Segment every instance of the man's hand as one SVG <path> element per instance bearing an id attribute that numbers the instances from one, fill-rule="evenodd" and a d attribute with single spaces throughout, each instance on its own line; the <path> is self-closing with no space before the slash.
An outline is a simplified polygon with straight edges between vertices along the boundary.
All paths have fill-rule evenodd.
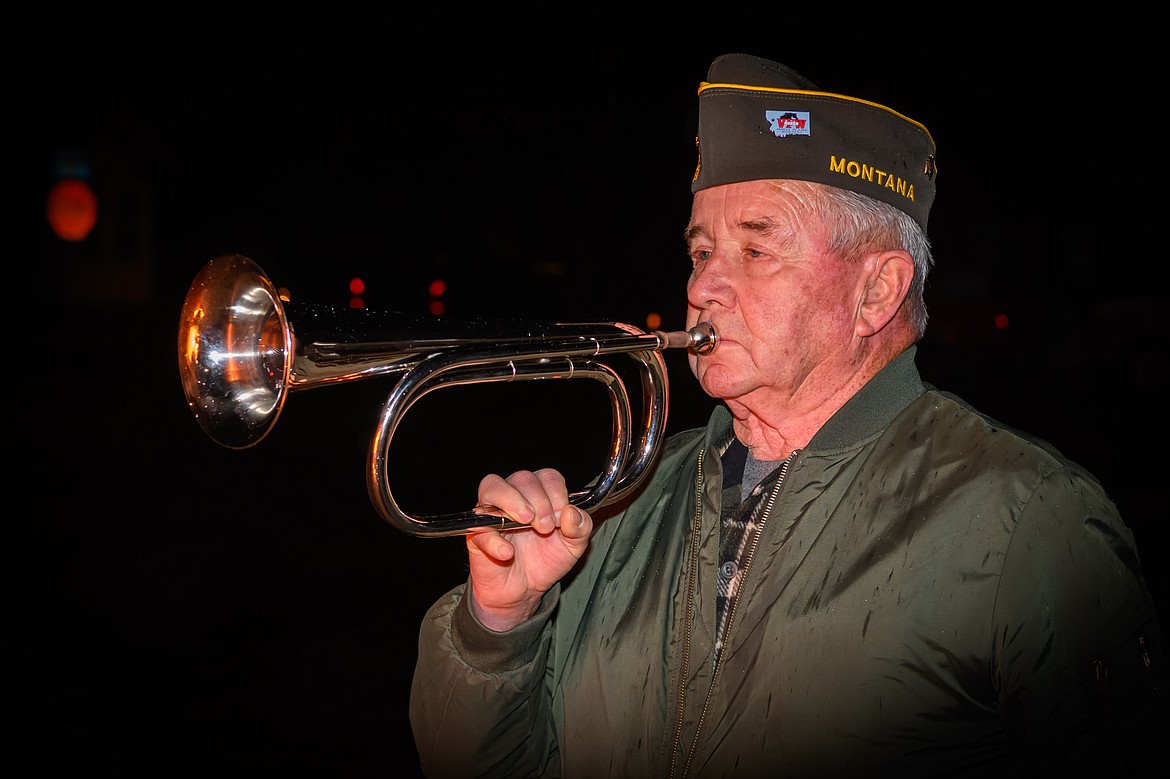
<path id="1" fill-rule="evenodd" d="M 532 529 L 488 530 L 467 535 L 467 543 L 472 583 L 472 609 L 477 618 L 488 628 L 499 631 L 510 629 L 535 613 L 544 594 L 570 570 L 586 551 L 593 526 L 590 514 L 570 505 L 565 480 L 557 470 L 543 469 L 535 472 L 519 471 L 505 479 L 497 475 L 488 475 L 480 482 L 478 504 L 495 506 L 512 520 L 529 525 Z"/>

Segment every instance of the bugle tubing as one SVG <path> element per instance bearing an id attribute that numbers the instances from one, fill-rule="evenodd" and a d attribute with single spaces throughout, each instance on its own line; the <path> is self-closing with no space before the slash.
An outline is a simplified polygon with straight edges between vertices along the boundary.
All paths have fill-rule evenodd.
<path id="1" fill-rule="evenodd" d="M 189 408 L 206 434 L 223 447 L 241 449 L 257 445 L 275 425 L 289 393 L 378 376 L 396 376 L 370 444 L 366 481 L 371 501 L 378 514 L 392 526 L 412 536 L 431 537 L 467 534 L 491 528 L 506 530 L 527 527 L 482 506 L 460 513 L 415 517 L 403 511 L 390 489 L 388 460 L 391 443 L 401 420 L 413 404 L 434 389 L 468 384 L 543 379 L 590 378 L 603 384 L 608 393 L 614 425 L 607 467 L 587 488 L 570 495 L 572 504 L 586 510 L 618 500 L 638 484 L 660 451 L 668 407 L 668 381 L 662 350 L 683 347 L 707 355 L 719 342 L 709 323 L 681 332 L 647 332 L 623 323 L 525 323 L 490 320 L 417 319 L 399 314 L 295 304 L 282 299 L 264 271 L 253 261 L 235 253 L 210 260 L 193 279 L 182 308 L 178 339 L 180 377 Z M 622 377 L 599 357 L 626 354 L 637 363 L 642 386 L 641 429 L 636 445 L 632 440 L 630 400 Z"/>

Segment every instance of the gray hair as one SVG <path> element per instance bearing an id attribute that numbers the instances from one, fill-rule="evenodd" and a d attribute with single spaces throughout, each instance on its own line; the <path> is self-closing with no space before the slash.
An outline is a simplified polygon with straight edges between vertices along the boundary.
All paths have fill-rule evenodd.
<path id="1" fill-rule="evenodd" d="M 929 238 L 916 220 L 904 211 L 866 196 L 832 186 L 784 181 L 786 190 L 793 184 L 809 186 L 813 196 L 799 199 L 824 220 L 829 229 L 827 250 L 846 262 L 872 251 L 899 249 L 909 253 L 914 263 L 914 275 L 904 303 L 903 316 L 914 333 L 915 342 L 923 337 L 928 319 L 924 298 L 926 280 L 933 265 L 933 259 Z"/>

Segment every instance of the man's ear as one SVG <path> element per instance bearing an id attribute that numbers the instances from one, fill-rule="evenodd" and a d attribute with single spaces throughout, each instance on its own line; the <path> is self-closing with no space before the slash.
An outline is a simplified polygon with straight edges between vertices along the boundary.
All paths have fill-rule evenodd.
<path id="1" fill-rule="evenodd" d="M 908 252 L 901 250 L 890 250 L 872 254 L 862 260 L 867 268 L 855 323 L 855 333 L 862 337 L 873 335 L 880 331 L 894 318 L 909 290 L 913 279 L 914 263 Z"/>

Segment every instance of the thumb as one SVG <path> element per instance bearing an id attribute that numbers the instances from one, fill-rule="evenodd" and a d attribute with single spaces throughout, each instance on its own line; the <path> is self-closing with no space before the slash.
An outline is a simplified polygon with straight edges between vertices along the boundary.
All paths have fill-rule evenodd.
<path id="1" fill-rule="evenodd" d="M 561 510 L 559 517 L 559 526 L 560 532 L 567 545 L 582 553 L 587 545 L 593 528 L 592 518 L 590 514 L 572 505 L 568 505 Z"/>

